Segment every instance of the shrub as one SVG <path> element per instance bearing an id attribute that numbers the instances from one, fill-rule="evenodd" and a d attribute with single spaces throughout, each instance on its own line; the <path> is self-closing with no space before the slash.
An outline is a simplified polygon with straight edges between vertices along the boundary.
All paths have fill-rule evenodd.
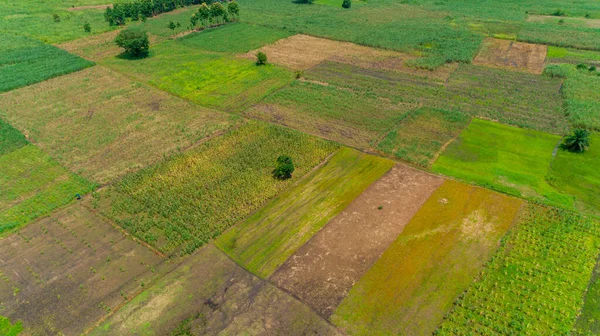
<path id="1" fill-rule="evenodd" d="M 584 129 L 575 129 L 572 134 L 566 137 L 563 142 L 561 146 L 562 148 L 571 152 L 582 153 L 588 149 L 590 144 L 590 140 L 589 138 L 590 134 L 588 130 Z"/>
<path id="2" fill-rule="evenodd" d="M 276 163 L 276 167 L 273 172 L 274 178 L 281 180 L 283 180 L 291 178 L 295 168 L 292 161 L 291 157 L 286 155 L 282 155 L 277 158 Z"/>
<path id="3" fill-rule="evenodd" d="M 125 49 L 125 53 L 131 56 L 136 57 L 143 57 L 147 55 L 149 51 L 149 40 L 146 32 L 141 30 L 133 29 L 128 29 L 121 31 L 115 39 L 115 43 L 120 47 Z"/>
<path id="4" fill-rule="evenodd" d="M 552 14 L 554 16 L 565 16 L 566 12 L 560 9 L 555 10 Z"/>
<path id="5" fill-rule="evenodd" d="M 343 0 L 342 7 L 347 9 L 348 8 L 352 7 L 351 6 L 351 0 Z"/>
<path id="6" fill-rule="evenodd" d="M 85 22 L 83 26 L 85 32 L 89 32 L 87 33 L 91 32 L 91 25 L 87 22 Z"/>
<path id="7" fill-rule="evenodd" d="M 300 79 L 303 76 L 304 72 L 300 70 L 297 70 L 295 73 L 295 77 L 296 79 Z"/>
<path id="8" fill-rule="evenodd" d="M 62 21 L 61 20 L 59 15 L 55 13 L 55 14 L 52 15 L 53 17 L 54 22 L 58 23 L 58 22 Z"/>
<path id="9" fill-rule="evenodd" d="M 172 30 L 173 31 L 175 30 L 177 26 L 176 25 L 173 21 L 170 21 L 168 25 L 168 28 Z"/>
<path id="10" fill-rule="evenodd" d="M 597 70 L 596 66 L 590 66 L 588 70 L 591 72 L 593 72 Z"/>
<path id="11" fill-rule="evenodd" d="M 579 70 L 586 70 L 588 69 L 587 65 L 586 65 L 582 63 L 578 64 L 577 64 L 576 68 Z"/>
<path id="12" fill-rule="evenodd" d="M 235 18 L 239 15 L 239 6 L 237 2 L 233 1 L 231 2 L 229 2 L 227 6 L 227 10 L 232 17 Z"/>
<path id="13" fill-rule="evenodd" d="M 225 9 L 221 3 L 219 2 L 214 2 L 210 7 L 210 13 L 212 18 L 216 19 L 217 23 L 219 23 L 219 18 L 223 18 L 223 17 L 226 13 Z"/>
<path id="14" fill-rule="evenodd" d="M 259 65 L 263 65 L 267 64 L 267 55 L 263 52 L 258 52 L 256 55 L 257 59 L 256 64 Z"/>

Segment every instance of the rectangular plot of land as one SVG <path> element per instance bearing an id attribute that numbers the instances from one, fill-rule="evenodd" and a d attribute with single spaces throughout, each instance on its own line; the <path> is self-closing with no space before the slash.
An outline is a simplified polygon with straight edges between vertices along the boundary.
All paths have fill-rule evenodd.
<path id="1" fill-rule="evenodd" d="M 328 222 L 340 212 L 356 197 L 391 168 L 394 163 L 390 160 L 361 153 L 356 150 L 345 147 L 335 153 L 327 163 L 309 175 L 297 185 L 276 198 L 245 221 L 233 227 L 219 238 L 216 243 L 219 247 L 245 268 L 263 278 L 268 278 L 279 266 Z"/>
<path id="2" fill-rule="evenodd" d="M 299 298 L 325 317 L 329 316 L 347 294 L 350 289 L 373 264 L 394 240 L 435 189 L 443 183 L 442 178 L 421 172 L 403 165 L 396 165 L 393 169 L 372 185 L 283 264 L 271 278 L 272 282 Z"/>
<path id="3" fill-rule="evenodd" d="M 152 251 L 126 237 L 107 222 L 79 204 L 74 204 L 32 224 L 13 235 L 3 239 L 0 245 L 0 298 L 1 305 L 0 314 L 16 321 L 22 321 L 26 334 L 45 335 L 79 335 L 99 319 L 142 288 L 144 281 L 147 285 L 154 276 L 153 270 L 164 260 Z"/>
<path id="4" fill-rule="evenodd" d="M 484 189 L 447 180 L 431 196 L 406 226 L 404 230 L 373 266 L 356 284 L 331 318 L 332 322 L 350 334 L 409 335 L 431 335 L 451 308 L 455 300 L 471 283 L 498 247 L 501 239 L 510 227 L 524 201 Z"/>
<path id="5" fill-rule="evenodd" d="M 547 46 L 543 45 L 518 42 L 491 38 L 487 38 L 483 43 L 478 53 L 473 62 L 473 64 L 499 67 L 524 71 L 536 74 L 541 74 L 543 70 L 547 51 Z"/>
<path id="6" fill-rule="evenodd" d="M 72 171 L 79 172 L 85 177 L 99 183 L 106 183 L 129 172 L 155 162 L 165 156 L 186 148 L 218 132 L 226 130 L 238 120 L 218 111 L 205 109 L 160 91 L 132 81 L 104 67 L 97 66 L 92 68 L 0 95 L 0 114 L 20 130 L 31 140 Z"/>
<path id="7" fill-rule="evenodd" d="M 303 304 L 277 288 L 245 271 L 212 245 L 207 245 L 182 262 L 181 266 L 162 278 L 153 286 L 135 298 L 92 332 L 91 335 L 257 335 L 339 335 L 334 328 Z"/>

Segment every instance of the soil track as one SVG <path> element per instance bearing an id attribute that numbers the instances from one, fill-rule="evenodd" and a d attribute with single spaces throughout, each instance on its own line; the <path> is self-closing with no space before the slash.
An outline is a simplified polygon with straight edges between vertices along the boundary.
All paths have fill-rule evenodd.
<path id="1" fill-rule="evenodd" d="M 543 45 L 524 43 L 491 38 L 487 38 L 483 43 L 479 52 L 473 62 L 474 64 L 513 69 L 537 74 L 541 74 L 543 70 L 547 51 L 547 46 Z"/>
<path id="2" fill-rule="evenodd" d="M 354 284 L 375 262 L 402 231 L 404 227 L 427 199 L 443 182 L 442 178 L 418 171 L 403 165 L 396 165 L 394 168 L 371 186 L 282 265 L 271 278 L 272 282 L 292 293 L 320 313 L 323 317 L 329 317 Z"/>

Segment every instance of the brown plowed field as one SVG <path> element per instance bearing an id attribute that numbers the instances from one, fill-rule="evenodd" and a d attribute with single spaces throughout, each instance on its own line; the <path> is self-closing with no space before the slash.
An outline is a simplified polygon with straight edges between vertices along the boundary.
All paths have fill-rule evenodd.
<path id="1" fill-rule="evenodd" d="M 443 182 L 442 178 L 418 171 L 403 165 L 396 165 L 391 171 L 372 185 L 291 257 L 278 270 L 271 278 L 272 282 L 292 293 L 325 317 L 329 316 L 347 294 L 350 289 L 377 260 L 402 231 L 404 227 L 427 199 Z"/>
<path id="2" fill-rule="evenodd" d="M 513 69 L 537 74 L 541 74 L 543 70 L 547 51 L 547 46 L 543 45 L 524 43 L 498 39 L 489 38 L 484 41 L 480 50 L 473 62 L 474 64 Z"/>

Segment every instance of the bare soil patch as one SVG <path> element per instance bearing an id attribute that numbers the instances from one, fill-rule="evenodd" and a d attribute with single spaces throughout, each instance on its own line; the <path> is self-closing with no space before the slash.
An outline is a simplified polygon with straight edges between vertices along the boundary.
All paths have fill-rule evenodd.
<path id="1" fill-rule="evenodd" d="M 398 71 L 445 81 L 456 68 L 456 64 L 443 66 L 434 71 L 413 68 L 405 65 L 406 61 L 417 58 L 416 56 L 393 51 L 373 48 L 350 43 L 315 37 L 299 34 L 280 40 L 275 43 L 247 53 L 241 57 L 254 60 L 258 51 L 262 51 L 267 54 L 269 62 L 295 70 L 307 70 L 326 60 L 354 65 L 359 67 L 381 69 Z"/>
<path id="2" fill-rule="evenodd" d="M 336 329 L 296 299 L 265 281 L 254 276 L 237 265 L 211 244 L 205 246 L 189 257 L 176 269 L 126 305 L 90 334 L 95 335 L 183 335 L 337 335 Z"/>
<path id="3" fill-rule="evenodd" d="M 542 73 L 547 52 L 547 46 L 543 45 L 525 43 L 491 38 L 487 38 L 483 43 L 479 52 L 473 62 L 473 64 L 512 69 L 538 74 Z"/>
<path id="4" fill-rule="evenodd" d="M 12 320 L 22 320 L 26 334 L 45 335 L 79 335 L 92 324 L 133 296 L 145 283 L 149 284 L 159 272 L 154 271 L 162 264 L 163 259 L 147 248 L 129 239 L 104 220 L 79 204 L 74 204 L 28 226 L 17 233 L 2 240 L 0 246 L 0 315 L 8 316 Z"/>
<path id="5" fill-rule="evenodd" d="M 80 6 L 75 6 L 67 8 L 68 11 L 77 11 L 93 9 L 105 10 L 107 8 L 111 8 L 114 6 L 111 4 L 106 4 L 104 5 L 100 5 Z"/>
<path id="6" fill-rule="evenodd" d="M 329 317 L 351 288 L 367 271 L 402 231 L 404 227 L 434 191 L 443 183 L 444 179 L 401 165 L 396 165 L 393 169 L 372 185 L 282 265 L 271 278 L 272 282 L 293 294 L 325 317 Z"/>
<path id="7" fill-rule="evenodd" d="M 116 56 L 122 53 L 123 49 L 118 47 L 114 42 L 115 37 L 119 34 L 120 29 L 100 34 L 97 34 L 71 41 L 66 42 L 56 45 L 58 47 L 69 52 L 93 61 L 99 61 L 106 58 Z M 166 38 L 148 33 L 150 44 L 154 46 L 167 40 Z"/>

